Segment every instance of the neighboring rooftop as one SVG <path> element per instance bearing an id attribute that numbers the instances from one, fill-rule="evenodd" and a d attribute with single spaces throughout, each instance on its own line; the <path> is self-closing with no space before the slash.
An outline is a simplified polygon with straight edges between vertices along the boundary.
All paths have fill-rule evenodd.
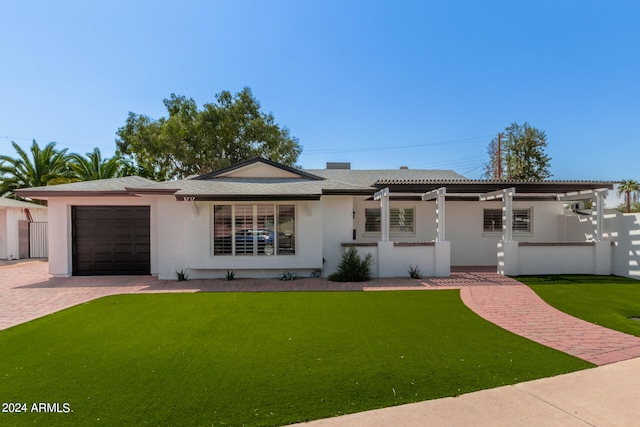
<path id="1" fill-rule="evenodd" d="M 38 209 L 46 209 L 47 207 L 45 206 L 27 202 L 1 197 L 0 200 L 0 208 L 17 208 Z"/>

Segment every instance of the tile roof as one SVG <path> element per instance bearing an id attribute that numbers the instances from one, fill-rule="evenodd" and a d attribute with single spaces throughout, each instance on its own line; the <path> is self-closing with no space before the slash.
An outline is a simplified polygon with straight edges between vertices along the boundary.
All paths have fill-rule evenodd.
<path id="1" fill-rule="evenodd" d="M 376 188 L 343 183 L 327 180 L 254 178 L 233 179 L 229 178 L 219 178 L 207 180 L 200 179 L 188 179 L 172 182 L 161 183 L 141 189 L 141 194 L 145 190 L 159 189 L 164 188 L 178 190 L 174 193 L 179 199 L 190 196 L 201 197 L 214 197 L 230 199 L 236 197 L 245 199 L 252 197 L 284 197 L 289 196 L 299 198 L 305 196 L 309 198 L 318 198 L 324 194 L 356 194 L 369 195 L 374 193 Z"/>
<path id="2" fill-rule="evenodd" d="M 318 176 L 335 181 L 353 184 L 363 186 L 374 186 L 378 181 L 391 180 L 466 180 L 465 177 L 451 170 L 429 170 L 407 169 L 381 170 L 362 170 L 340 169 L 314 169 L 305 171 Z"/>

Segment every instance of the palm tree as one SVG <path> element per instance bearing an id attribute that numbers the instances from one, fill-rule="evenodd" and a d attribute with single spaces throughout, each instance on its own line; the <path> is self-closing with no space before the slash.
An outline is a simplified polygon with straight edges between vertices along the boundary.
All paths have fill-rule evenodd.
<path id="1" fill-rule="evenodd" d="M 76 178 L 82 181 L 86 181 L 111 178 L 122 176 L 124 163 L 122 159 L 116 155 L 110 158 L 102 158 L 100 150 L 96 147 L 92 152 L 86 153 L 86 157 L 76 153 L 69 154 L 69 166 Z"/>
<path id="2" fill-rule="evenodd" d="M 632 202 L 637 203 L 640 190 L 640 184 L 637 180 L 629 179 L 628 180 L 624 180 L 619 183 L 617 189 L 617 195 L 619 196 L 624 193 L 625 197 L 626 208 L 626 212 L 630 214 Z"/>
<path id="3" fill-rule="evenodd" d="M 4 155 L 0 156 L 0 196 L 8 195 L 14 198 L 13 191 L 22 188 L 36 187 L 67 182 L 70 178 L 67 163 L 67 149 L 59 151 L 55 149 L 55 142 L 50 142 L 42 149 L 34 139 L 30 149 L 31 156 L 12 140 L 12 145 L 18 154 L 16 158 Z"/>

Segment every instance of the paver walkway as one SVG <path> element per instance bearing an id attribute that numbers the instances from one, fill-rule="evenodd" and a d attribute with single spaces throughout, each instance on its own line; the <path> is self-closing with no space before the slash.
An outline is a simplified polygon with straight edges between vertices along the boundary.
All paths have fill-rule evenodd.
<path id="1" fill-rule="evenodd" d="M 191 280 L 184 282 L 159 280 L 150 276 L 117 276 L 54 278 L 48 275 L 48 263 L 35 261 L 23 263 L 0 263 L 0 330 L 76 305 L 105 296 L 117 294 L 169 292 L 207 292 L 244 291 L 248 292 L 273 291 L 366 291 L 460 289 L 461 300 L 477 314 L 503 328 L 524 337 L 599 365 L 640 357 L 640 338 L 601 327 L 575 318 L 557 310 L 545 303 L 527 286 L 510 278 L 480 269 L 469 271 L 453 271 L 451 277 L 416 280 L 405 278 L 379 279 L 362 283 L 337 283 L 318 278 L 283 281 L 271 279 L 237 279 L 231 282 L 223 280 Z"/>

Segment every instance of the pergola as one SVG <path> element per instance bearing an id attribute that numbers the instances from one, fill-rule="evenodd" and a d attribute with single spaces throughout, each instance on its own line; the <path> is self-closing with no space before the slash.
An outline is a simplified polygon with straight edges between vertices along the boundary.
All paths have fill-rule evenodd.
<path id="1" fill-rule="evenodd" d="M 402 200 L 415 199 L 425 201 L 436 200 L 436 220 L 437 234 L 436 241 L 446 241 L 445 228 L 445 199 L 479 201 L 502 200 L 503 221 L 502 232 L 502 241 L 512 242 L 513 200 L 581 201 L 589 200 L 593 202 L 596 227 L 595 241 L 602 240 L 604 200 L 614 183 L 599 181 L 521 181 L 511 180 L 499 181 L 495 180 L 411 181 L 402 181 L 386 180 L 375 183 L 378 188 L 382 187 L 374 196 L 374 200 L 381 200 L 381 241 L 389 241 L 389 200 L 393 195 Z M 428 191 L 420 192 L 421 188 Z"/>

